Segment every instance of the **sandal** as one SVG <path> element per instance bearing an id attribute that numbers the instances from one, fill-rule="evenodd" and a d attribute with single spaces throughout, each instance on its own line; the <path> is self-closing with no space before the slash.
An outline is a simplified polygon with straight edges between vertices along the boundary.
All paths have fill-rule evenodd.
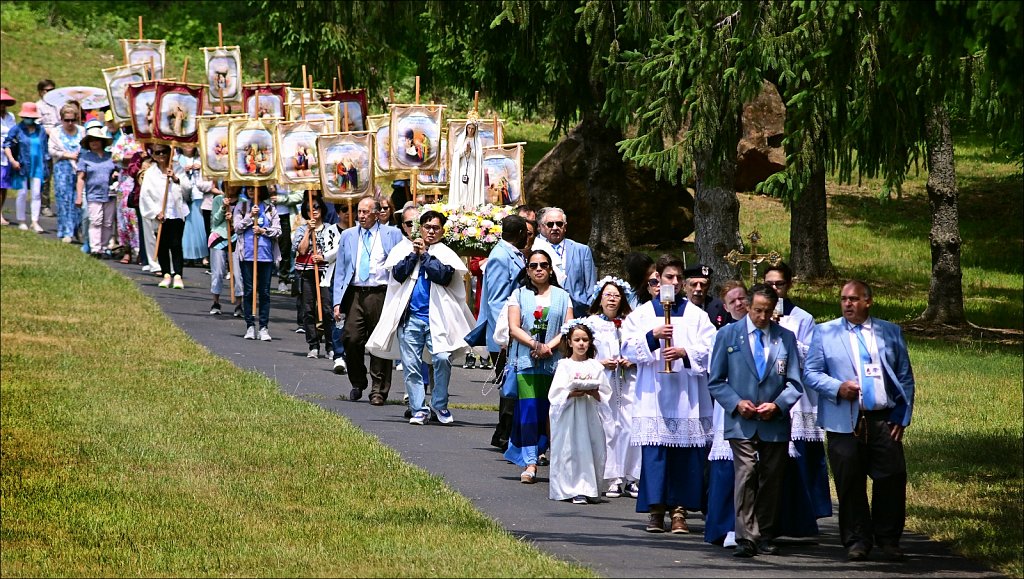
<path id="1" fill-rule="evenodd" d="M 536 477 L 536 470 L 532 470 L 528 469 L 523 471 L 520 476 L 520 482 L 524 484 L 534 484 Z"/>
<path id="2" fill-rule="evenodd" d="M 119 263 L 124 264 L 129 264 L 131 261 L 131 257 L 130 253 L 125 253 L 125 255 L 119 261 Z"/>

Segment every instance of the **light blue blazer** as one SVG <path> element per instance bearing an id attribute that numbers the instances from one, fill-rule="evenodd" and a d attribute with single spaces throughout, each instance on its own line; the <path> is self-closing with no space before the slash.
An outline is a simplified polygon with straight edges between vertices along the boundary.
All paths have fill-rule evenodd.
<path id="1" fill-rule="evenodd" d="M 359 236 L 362 227 L 358 224 L 346 229 L 342 232 L 337 257 L 333 287 L 333 306 L 341 305 L 350 284 L 354 278 L 357 259 Z M 398 228 L 387 225 L 380 225 L 379 234 L 382 241 L 385 258 L 396 245 L 402 241 L 403 235 Z"/>
<path id="2" fill-rule="evenodd" d="M 841 399 L 837 396 L 840 385 L 847 380 L 858 381 L 857 360 L 850 345 L 848 323 L 844 318 L 839 318 L 816 326 L 805 366 L 804 379 L 806 386 L 819 394 L 818 424 L 828 432 L 853 433 L 859 410 L 859 402 Z M 871 322 L 882 366 L 888 394 L 896 404 L 888 421 L 905 426 L 910 425 L 913 407 L 915 382 L 905 342 L 898 325 L 871 317 Z"/>
<path id="3" fill-rule="evenodd" d="M 477 327 L 485 325 L 486 346 L 489 352 L 499 352 L 503 347 L 493 339 L 496 322 L 505 303 L 516 287 L 516 278 L 525 266 L 524 258 L 509 242 L 501 241 L 491 250 L 484 268 L 481 293 L 480 312 L 477 322 Z"/>
<path id="4" fill-rule="evenodd" d="M 578 317 L 585 317 L 589 314 L 590 306 L 590 296 L 597 281 L 596 269 L 591 249 L 586 245 L 564 238 L 563 260 L 565 265 L 566 281 L 564 289 L 568 292 L 571 297 L 574 313 Z"/>
<path id="5" fill-rule="evenodd" d="M 759 378 L 747 334 L 747 317 L 721 328 L 717 333 L 711 359 L 708 388 L 711 395 L 723 408 L 725 413 L 724 438 L 750 440 L 757 434 L 761 440 L 768 442 L 785 442 L 790 440 L 790 410 L 803 393 L 798 350 L 794 333 L 771 321 L 768 331 L 769 354 L 764 377 Z M 755 402 L 774 402 L 780 410 L 771 420 L 743 419 L 736 407 L 741 400 Z"/>

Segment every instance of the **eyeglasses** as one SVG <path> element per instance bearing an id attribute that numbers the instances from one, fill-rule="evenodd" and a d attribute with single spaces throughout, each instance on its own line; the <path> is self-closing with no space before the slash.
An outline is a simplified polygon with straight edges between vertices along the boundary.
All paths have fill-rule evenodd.
<path id="1" fill-rule="evenodd" d="M 659 280 L 655 278 L 651 278 L 653 279 L 649 279 L 647 283 L 651 287 L 657 287 L 659 284 Z"/>
<path id="2" fill-rule="evenodd" d="M 424 224 L 426 225 L 421 225 L 421 228 L 427 231 L 438 231 L 442 229 L 442 226 L 438 225 Z"/>
<path id="3" fill-rule="evenodd" d="M 604 293 L 603 292 L 602 297 L 609 299 L 614 299 L 618 300 L 622 298 L 620 295 L 616 293 Z"/>
<path id="4" fill-rule="evenodd" d="M 528 269 L 544 269 L 546 270 L 550 268 L 550 262 L 532 262 L 527 264 Z"/>
<path id="5" fill-rule="evenodd" d="M 166 150 L 154 150 L 152 153 L 153 156 L 161 156 L 168 155 L 170 151 Z"/>
<path id="6" fill-rule="evenodd" d="M 764 284 L 771 287 L 775 288 L 782 287 L 786 287 L 789 283 L 785 281 L 765 281 Z"/>
<path id="7" fill-rule="evenodd" d="M 565 222 L 563 221 L 553 221 L 549 222 L 546 222 L 544 225 L 549 228 L 560 228 L 564 226 Z"/>
<path id="8" fill-rule="evenodd" d="M 407 227 L 411 227 L 414 225 L 414 221 L 410 220 L 406 221 L 403 221 L 403 225 Z"/>
<path id="9" fill-rule="evenodd" d="M 67 123 L 74 122 L 78 119 L 74 118 L 63 118 L 62 121 Z"/>

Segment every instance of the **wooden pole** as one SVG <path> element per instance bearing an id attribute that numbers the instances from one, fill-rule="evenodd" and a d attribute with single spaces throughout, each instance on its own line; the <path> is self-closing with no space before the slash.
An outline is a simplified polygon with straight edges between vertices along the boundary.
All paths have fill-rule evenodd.
<path id="1" fill-rule="evenodd" d="M 317 301 L 317 318 L 321 325 L 323 324 L 322 307 L 322 299 L 320 285 L 320 276 L 318 264 L 314 258 L 313 262 L 314 268 L 314 282 Z M 307 222 L 308 230 L 310 234 L 310 239 L 312 246 L 312 254 L 315 256 L 317 252 L 315 229 Z M 314 190 L 308 190 L 309 196 L 309 202 L 308 215 L 312 218 L 313 206 L 313 200 Z M 324 328 L 325 335 L 328 330 Z"/>
<path id="2" fill-rule="evenodd" d="M 302 120 L 305 120 L 306 115 L 305 100 L 305 92 L 300 90 L 300 113 Z"/>
<path id="3" fill-rule="evenodd" d="M 144 39 L 143 30 L 143 16 L 139 14 L 138 19 L 138 36 L 139 40 L 143 40 Z"/>
<path id="4" fill-rule="evenodd" d="M 223 47 L 223 40 L 222 25 L 219 21 L 218 24 L 218 47 Z"/>
<path id="5" fill-rule="evenodd" d="M 269 61 L 267 57 L 263 59 L 264 68 L 265 84 L 270 84 L 270 78 Z"/>
<path id="6" fill-rule="evenodd" d="M 348 214 L 347 221 L 347 226 L 352 227 L 355 222 L 354 218 L 352 200 L 348 198 L 347 203 Z"/>
<path id="7" fill-rule="evenodd" d="M 236 303 L 236 297 L 234 293 L 235 272 L 233 266 L 232 232 L 233 216 L 233 210 L 231 215 L 226 214 L 227 226 L 227 251 L 229 275 L 229 291 L 232 305 Z M 223 198 L 226 199 L 226 194 Z"/>
<path id="8" fill-rule="evenodd" d="M 318 100 L 315 94 L 313 86 L 313 76 L 309 74 L 308 79 L 308 84 L 310 95 L 310 102 L 314 102 L 314 101 Z"/>
<path id="9" fill-rule="evenodd" d="M 349 128 L 348 117 L 347 107 L 343 107 L 343 124 L 342 126 L 344 127 L 342 132 L 349 132 Z"/>
<path id="10" fill-rule="evenodd" d="M 339 90 L 343 91 L 344 90 L 344 86 L 342 73 L 340 65 L 337 65 L 337 75 L 339 82 Z"/>
<path id="11" fill-rule="evenodd" d="M 305 64 L 304 63 L 301 67 L 302 73 L 302 88 L 304 92 L 308 87 L 307 82 L 307 68 Z"/>
<path id="12" fill-rule="evenodd" d="M 415 104 L 419 105 L 420 97 L 420 77 L 417 75 L 415 78 Z"/>
<path id="13" fill-rule="evenodd" d="M 155 78 L 155 62 L 153 57 L 150 57 L 149 62 L 149 73 L 150 77 L 149 80 L 154 80 Z"/>
<path id="14" fill-rule="evenodd" d="M 187 80 L 188 67 L 189 61 L 189 57 L 185 56 L 184 60 L 183 69 L 181 80 L 182 83 L 185 83 Z"/>
<path id="15" fill-rule="evenodd" d="M 389 104 L 394 104 L 395 100 L 395 97 L 394 90 L 393 86 L 389 86 Z"/>
<path id="16" fill-rule="evenodd" d="M 172 182 L 171 177 L 165 174 L 165 180 L 166 178 L 165 188 L 162 200 L 160 215 L 165 217 L 167 202 L 168 202 L 169 190 Z M 159 249 L 162 236 L 162 230 L 165 219 L 161 219 L 158 226 L 156 245 L 155 246 L 158 257 L 160 252 Z M 169 148 L 168 155 L 168 168 L 173 168 L 173 161 L 170 154 L 171 150 Z M 165 274 L 169 275 L 169 272 L 162 272 Z M 175 272 L 179 275 L 183 272 Z"/>
<path id="17" fill-rule="evenodd" d="M 478 112 L 479 92 L 479 91 L 475 91 L 474 96 L 474 104 L 473 109 L 476 114 Z"/>
<path id="18" fill-rule="evenodd" d="M 223 87 L 218 84 L 218 93 L 220 104 L 220 114 L 227 114 L 229 111 L 226 110 L 226 108 L 223 96 Z"/>
<path id="19" fill-rule="evenodd" d="M 337 76 L 333 77 L 332 78 L 332 93 L 336 93 L 339 92 L 338 89 L 338 80 Z"/>
<path id="20" fill-rule="evenodd" d="M 257 307 L 258 283 L 257 268 L 258 270 L 258 249 L 259 245 L 258 241 L 259 237 L 255 230 L 257 224 L 254 219 L 253 228 L 253 262 L 251 286 L 252 288 L 252 305 L 251 309 L 253 318 L 257 318 L 258 314 Z M 251 209 L 256 208 L 258 213 L 258 189 L 259 185 L 255 184 L 253 188 L 253 204 Z"/>

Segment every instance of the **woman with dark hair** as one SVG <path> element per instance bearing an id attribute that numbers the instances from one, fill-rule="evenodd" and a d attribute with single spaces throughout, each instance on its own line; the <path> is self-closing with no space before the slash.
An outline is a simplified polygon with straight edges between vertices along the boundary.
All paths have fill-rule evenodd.
<path id="1" fill-rule="evenodd" d="M 549 442 L 549 409 L 548 392 L 557 362 L 561 357 L 557 350 L 561 340 L 560 330 L 563 323 L 573 318 L 572 302 L 568 293 L 560 287 L 554 274 L 550 255 L 545 250 L 534 250 L 528 253 L 525 284 L 510 295 L 508 313 L 510 342 L 508 359 L 509 371 L 515 373 L 517 399 L 511 437 L 504 458 L 525 469 L 520 476 L 521 483 L 530 484 L 535 482 L 540 457 L 547 449 Z"/>
<path id="2" fill-rule="evenodd" d="M 331 331 L 334 327 L 332 312 L 332 293 L 330 289 L 340 242 L 340 234 L 336 225 L 323 222 L 328 210 L 322 197 L 317 196 L 301 205 L 301 215 L 307 222 L 297 227 L 292 239 L 292 250 L 295 256 L 295 272 L 299 277 L 301 298 L 303 306 L 303 329 L 309 350 L 307 358 L 318 358 L 320 342 L 324 342 L 325 350 L 333 351 Z M 319 323 L 317 313 L 317 284 L 320 288 L 321 304 Z"/>
<path id="3" fill-rule="evenodd" d="M 635 498 L 639 491 L 637 485 L 640 475 L 640 463 L 641 455 L 639 447 L 630 446 L 636 373 L 636 366 L 621 356 L 622 335 L 621 330 L 622 321 L 632 310 L 627 298 L 631 289 L 630 284 L 618 278 L 604 277 L 595 285 L 591 301 L 590 315 L 584 322 L 593 329 L 598 361 L 604 368 L 606 377 L 611 388 L 609 403 L 611 418 L 604 478 L 610 481 L 609 485 L 604 491 L 605 496 L 615 498 L 625 494 Z"/>
<path id="4" fill-rule="evenodd" d="M 631 288 L 627 293 L 627 299 L 631 308 L 635 308 L 639 305 L 651 300 L 653 296 L 652 289 L 656 291 L 658 287 L 654 260 L 647 253 L 633 252 L 626 255 L 624 259 L 624 266 L 627 280 Z"/>

